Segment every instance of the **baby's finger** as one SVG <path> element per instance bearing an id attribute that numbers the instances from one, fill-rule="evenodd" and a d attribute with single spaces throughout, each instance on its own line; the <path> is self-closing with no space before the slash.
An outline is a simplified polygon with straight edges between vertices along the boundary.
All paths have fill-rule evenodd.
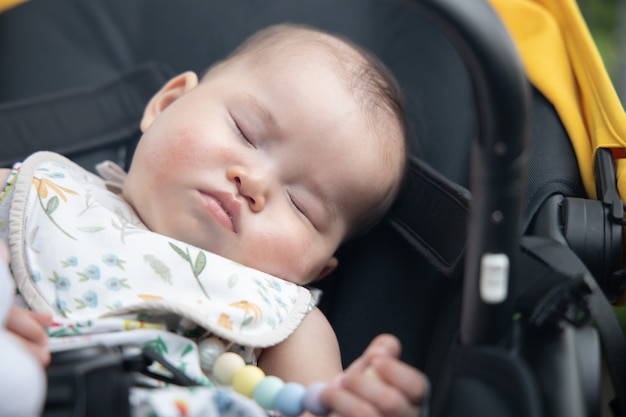
<path id="1" fill-rule="evenodd" d="M 34 320 L 44 327 L 48 327 L 52 324 L 53 320 L 51 313 L 41 312 L 29 311 L 29 313 Z"/>
<path id="2" fill-rule="evenodd" d="M 346 390 L 350 392 L 361 401 L 369 404 L 376 409 L 376 414 L 383 416 L 404 417 L 415 417 L 419 415 L 419 409 L 418 404 L 411 403 L 401 390 L 388 384 L 381 378 L 377 376 L 372 372 L 367 372 L 363 374 L 347 376 L 342 380 L 342 387 Z"/>
<path id="3" fill-rule="evenodd" d="M 43 326 L 29 311 L 16 308 L 11 308 L 8 317 L 6 328 L 10 331 L 18 335 L 22 338 L 34 344 L 41 346 L 47 346 L 48 338 Z M 42 317 L 38 317 L 39 319 L 43 319 Z"/>
<path id="4" fill-rule="evenodd" d="M 377 376 L 385 382 L 401 392 L 408 400 L 412 405 L 421 405 L 427 397 L 428 391 L 428 380 L 421 372 L 409 365 L 393 358 L 382 356 L 378 356 L 371 361 L 371 367 Z"/>
<path id="5" fill-rule="evenodd" d="M 394 357 L 399 357 L 401 350 L 401 345 L 399 341 L 395 336 L 388 334 L 382 334 L 373 339 L 373 340 L 360 357 L 356 360 L 346 369 L 346 373 L 362 373 L 369 365 L 372 359 L 378 355 L 382 355 Z"/>
<path id="6" fill-rule="evenodd" d="M 381 334 L 374 338 L 373 340 L 365 351 L 363 355 L 369 356 L 373 356 L 381 354 L 388 355 L 394 357 L 399 357 L 401 350 L 401 344 L 399 340 L 394 336 L 390 334 Z"/>
<path id="7" fill-rule="evenodd" d="M 322 403 L 332 410 L 328 417 L 382 417 L 374 406 L 368 402 L 364 401 L 348 390 L 336 386 L 332 386 L 321 392 L 320 399 Z"/>

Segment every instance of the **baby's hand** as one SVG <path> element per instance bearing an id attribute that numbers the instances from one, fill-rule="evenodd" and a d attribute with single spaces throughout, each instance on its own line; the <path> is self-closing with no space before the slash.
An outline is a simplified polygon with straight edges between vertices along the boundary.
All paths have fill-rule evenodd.
<path id="1" fill-rule="evenodd" d="M 321 398 L 322 402 L 332 409 L 331 416 L 353 417 L 416 417 L 420 415 L 421 407 L 427 394 L 428 383 L 426 377 L 416 369 L 398 359 L 401 349 L 400 342 L 392 335 L 380 335 L 374 339 L 370 345 L 362 355 L 322 393 Z"/>
<path id="2" fill-rule="evenodd" d="M 50 354 L 48 348 L 48 337 L 45 331 L 45 327 L 49 326 L 52 322 L 52 316 L 48 313 L 44 313 L 34 312 L 16 307 L 12 307 L 9 313 L 6 328 L 20 339 L 25 346 L 31 351 L 42 365 L 46 366 L 50 361 Z"/>
<path id="3" fill-rule="evenodd" d="M 48 338 L 44 328 L 52 324 L 52 316 L 47 313 L 38 313 L 15 307 L 11 307 L 8 313 L 6 324 L 6 328 L 21 340 L 25 347 L 31 351 L 42 365 L 47 365 L 50 360 L 50 354 L 47 347 L 48 343 Z M 9 260 L 9 253 L 4 243 L 0 241 L 0 262 L 7 264 Z M 2 273 L 7 274 L 6 265 L 0 265 L 0 267 L 5 269 Z M 3 277 L 10 281 L 8 275 Z"/>

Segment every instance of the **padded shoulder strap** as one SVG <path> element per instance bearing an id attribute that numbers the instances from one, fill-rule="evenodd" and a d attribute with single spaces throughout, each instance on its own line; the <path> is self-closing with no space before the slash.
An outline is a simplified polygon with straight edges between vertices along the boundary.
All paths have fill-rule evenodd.
<path id="1" fill-rule="evenodd" d="M 468 220 L 468 211 L 470 196 L 470 191 L 446 179 L 423 161 L 416 157 L 411 157 L 409 164 L 409 175 L 400 195 L 389 216 L 389 222 L 405 239 L 439 271 L 449 278 L 459 276 L 462 271 Z"/>
<path id="2" fill-rule="evenodd" d="M 2 140 L 2 150 L 0 158 L 0 166 L 9 166 L 36 151 L 43 150 L 54 151 L 76 160 L 88 153 L 104 149 L 112 150 L 139 135 L 139 122 L 142 116 L 144 107 L 153 94 L 160 88 L 169 77 L 170 70 L 153 63 L 147 63 L 136 67 L 107 82 L 53 95 L 0 105 L 0 136 Z M 92 169 L 92 165 L 85 168 Z"/>

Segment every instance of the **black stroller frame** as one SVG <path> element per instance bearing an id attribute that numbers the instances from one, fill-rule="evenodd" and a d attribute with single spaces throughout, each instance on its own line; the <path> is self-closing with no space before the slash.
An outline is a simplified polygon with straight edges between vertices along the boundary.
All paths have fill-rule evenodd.
<path id="1" fill-rule="evenodd" d="M 522 238 L 520 220 L 523 210 L 531 119 L 530 88 L 514 46 L 497 19 L 486 20 L 481 14 L 494 13 L 489 7 L 465 2 L 434 1 L 420 3 L 458 48 L 470 74 L 476 102 L 477 132 L 471 147 L 471 165 L 470 188 L 472 195 L 466 244 L 462 310 L 458 347 L 453 351 L 443 384 L 448 395 L 438 395 L 433 415 L 595 415 L 599 410 L 600 355 L 598 340 L 591 328 L 578 329 L 587 323 L 591 312 L 581 301 L 591 292 L 604 296 L 585 266 L 574 253 L 541 238 Z M 545 266 L 564 274 L 566 281 L 584 274 L 584 279 L 568 291 L 571 298 L 559 307 L 567 309 L 555 318 L 538 321 L 531 313 L 514 323 L 513 314 L 520 306 L 517 282 L 530 272 L 521 261 L 521 248 L 545 262 Z M 623 205 L 617 194 L 611 160 L 606 161 L 607 153 L 599 152 L 597 167 L 600 194 L 608 208 L 608 218 L 623 218 Z M 621 262 L 621 224 L 617 223 L 615 232 L 609 235 L 620 243 L 611 245 L 601 240 L 604 246 L 618 248 L 617 260 Z M 507 261 L 503 264 L 490 265 L 489 260 L 496 253 Z M 624 372 L 623 362 L 611 363 L 620 374 Z M 566 273 L 560 264 L 563 260 L 574 266 Z M 613 413 L 622 415 L 618 399 L 613 405 Z M 498 369 L 499 375 L 484 371 L 483 365 Z M 612 344 L 623 345 L 623 336 Z M 491 290 L 496 292 L 496 302 L 491 298 Z"/>
<path id="2" fill-rule="evenodd" d="M 608 302 L 623 288 L 622 276 L 615 272 L 622 262 L 622 229 L 623 205 L 615 190 L 615 178 L 610 157 L 599 151 L 597 164 L 600 201 L 585 200 L 552 190 L 546 191 L 539 205 L 529 206 L 527 183 L 533 120 L 533 94 L 516 49 L 503 25 L 487 2 L 460 0 L 389 1 L 426 17 L 454 44 L 468 72 L 474 101 L 474 129 L 470 151 L 470 195 L 462 186 L 455 184 L 419 159 L 412 157 L 410 182 L 383 226 L 383 237 L 390 229 L 446 277 L 455 289 L 462 271 L 462 295 L 457 310 L 451 309 L 430 343 L 430 350 L 440 350 L 421 362 L 433 383 L 430 410 L 432 416 L 599 416 L 601 412 L 601 357 L 606 357 L 616 397 L 611 406 L 614 416 L 625 415 L 626 342 Z M 98 135 L 98 148 L 131 149 L 137 138 L 130 133 L 142 105 L 165 76 L 151 65 L 82 95 L 50 96 L 46 99 L 0 105 L 0 131 L 3 138 L 24 133 L 36 138 L 41 132 L 26 126 L 53 106 L 60 112 L 81 111 L 83 98 L 121 95 L 131 86 L 139 104 L 132 109 L 122 109 L 116 125 L 122 133 Z M 575 228 L 563 226 L 563 209 L 571 217 L 592 211 L 601 227 L 600 242 L 575 243 Z M 332 306 L 335 283 L 324 288 L 331 296 L 321 304 L 332 320 L 341 320 L 344 313 Z M 575 249 L 592 245 L 603 248 L 601 267 Z M 10 147 L 2 158 L 4 166 L 27 155 L 21 141 L 13 152 Z M 86 153 L 95 142 L 66 149 L 59 138 L 58 151 Z M 122 135 L 130 140 L 113 143 L 107 138 Z M 446 213 L 433 223 L 433 209 Z M 81 127 L 70 135 L 82 136 L 85 130 Z M 433 238 L 432 227 L 443 231 Z M 122 153 L 122 162 L 129 161 L 129 154 Z M 435 201 L 420 205 L 422 199 Z"/>

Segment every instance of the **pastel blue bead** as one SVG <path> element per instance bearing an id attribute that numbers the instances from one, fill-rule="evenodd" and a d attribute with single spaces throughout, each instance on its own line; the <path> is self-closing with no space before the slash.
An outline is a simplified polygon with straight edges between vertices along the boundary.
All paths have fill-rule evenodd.
<path id="1" fill-rule="evenodd" d="M 275 409 L 275 399 L 280 390 L 284 387 L 285 383 L 280 378 L 273 376 L 267 376 L 256 385 L 253 394 L 253 399 L 263 408 L 267 410 Z"/>
<path id="2" fill-rule="evenodd" d="M 305 387 L 297 383 L 290 382 L 285 384 L 283 388 L 278 393 L 275 399 L 275 409 L 277 410 L 286 417 L 296 417 L 304 411 L 303 399 L 306 391 Z"/>
<path id="3" fill-rule="evenodd" d="M 320 395 L 323 389 L 325 389 L 328 383 L 321 382 L 317 382 L 307 386 L 305 394 L 303 400 L 303 405 L 305 410 L 315 415 L 319 416 L 323 416 L 327 415 L 331 410 L 320 402 Z"/>

